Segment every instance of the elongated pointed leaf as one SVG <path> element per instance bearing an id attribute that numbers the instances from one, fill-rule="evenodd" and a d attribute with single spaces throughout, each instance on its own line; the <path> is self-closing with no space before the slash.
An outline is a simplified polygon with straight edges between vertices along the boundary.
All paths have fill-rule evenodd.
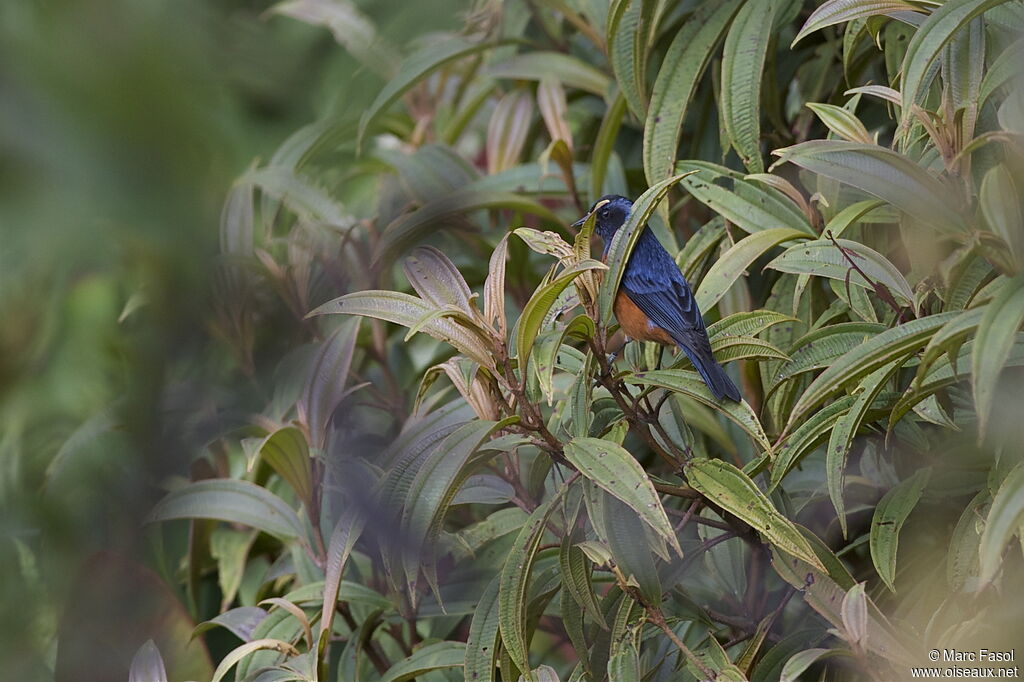
<path id="1" fill-rule="evenodd" d="M 381 682 L 407 682 L 433 670 L 462 667 L 464 663 L 466 645 L 461 642 L 444 641 L 426 645 L 415 651 L 409 656 L 393 665 L 381 679 Z"/>
<path id="2" fill-rule="evenodd" d="M 437 307 L 450 306 L 469 312 L 471 292 L 464 278 L 447 256 L 433 246 L 418 247 L 404 260 L 403 269 L 409 282 L 424 301 Z"/>
<path id="3" fill-rule="evenodd" d="M 494 682 L 498 656 L 499 616 L 499 606 L 498 601 L 500 578 L 496 576 L 481 593 L 471 620 L 465 651 L 464 664 L 465 679 L 483 682 Z"/>
<path id="4" fill-rule="evenodd" d="M 345 387 L 347 382 L 359 329 L 359 317 L 343 323 L 325 339 L 313 360 L 309 376 L 302 396 L 296 406 L 301 420 L 307 425 L 312 448 L 321 449 L 325 446 L 331 418 L 346 393 Z"/>
<path id="5" fill-rule="evenodd" d="M 990 417 L 999 377 L 1014 344 L 1017 332 L 1024 321 L 1024 275 L 1018 275 L 1005 286 L 987 306 L 977 332 L 972 357 L 974 399 L 979 421 L 979 436 L 984 438 Z"/>
<path id="6" fill-rule="evenodd" d="M 846 282 L 867 289 L 873 289 L 873 283 L 883 284 L 903 305 L 910 305 L 914 300 L 912 288 L 899 270 L 886 258 L 872 249 L 857 242 L 837 238 L 838 247 L 826 238 L 793 246 L 777 258 L 770 262 L 766 267 L 795 274 L 808 274 Z M 854 263 L 871 281 L 867 280 L 853 267 Z"/>
<path id="7" fill-rule="evenodd" d="M 138 650 L 132 659 L 127 682 L 168 682 L 167 672 L 161 654 L 152 639 L 145 642 Z"/>
<path id="8" fill-rule="evenodd" d="M 155 506 L 148 518 L 149 522 L 177 519 L 208 518 L 247 525 L 287 541 L 302 537 L 304 533 L 303 526 L 294 510 L 278 497 L 265 489 L 248 482 L 232 479 L 212 479 L 191 483 L 173 491 Z"/>
<path id="9" fill-rule="evenodd" d="M 500 422 L 477 420 L 463 426 L 448 436 L 422 464 L 406 496 L 402 518 L 403 533 L 406 545 L 403 549 L 403 560 L 409 594 L 416 595 L 418 578 L 422 567 L 426 569 L 428 579 L 432 577 L 434 557 L 432 550 L 440 533 L 443 519 L 460 488 L 472 472 L 468 466 L 470 459 L 488 436 L 496 430 L 515 422 L 518 418 L 511 418 Z M 428 550 L 428 555 L 424 557 L 423 550 Z"/>
<path id="10" fill-rule="evenodd" d="M 721 413 L 746 432 L 763 451 L 770 452 L 771 446 L 755 413 L 745 401 L 737 403 L 730 401 L 723 402 L 716 399 L 696 372 L 685 370 L 674 370 L 670 369 L 636 373 L 626 379 L 627 383 L 657 386 L 687 395 Z"/>
<path id="11" fill-rule="evenodd" d="M 785 314 L 765 309 L 734 313 L 708 326 L 707 330 L 709 337 L 713 342 L 720 336 L 754 336 L 771 327 L 782 323 L 796 321 L 795 319 Z"/>
<path id="12" fill-rule="evenodd" d="M 375 263 L 387 260 L 426 237 L 433 230 L 453 216 L 484 209 L 509 209 L 532 214 L 552 222 L 559 222 L 558 218 L 545 206 L 534 199 L 510 192 L 482 191 L 472 186 L 468 186 L 434 200 L 411 212 L 398 218 L 386 227 L 376 247 L 373 258 Z"/>
<path id="13" fill-rule="evenodd" d="M 876 508 L 872 521 L 870 533 L 870 545 L 872 560 L 879 576 L 891 590 L 895 591 L 894 583 L 896 572 L 897 551 L 900 531 L 905 521 L 919 501 L 930 476 L 931 468 L 921 469 L 889 491 L 882 499 Z"/>
<path id="14" fill-rule="evenodd" d="M 837 419 L 831 435 L 827 449 L 826 464 L 827 485 L 831 500 L 836 511 L 844 538 L 847 536 L 846 512 L 843 498 L 845 487 L 845 474 L 848 455 L 854 438 L 876 396 L 881 392 L 890 376 L 898 369 L 902 361 L 898 360 L 880 368 L 862 380 L 855 391 L 856 398 L 848 411 Z"/>
<path id="15" fill-rule="evenodd" d="M 774 247 L 785 242 L 807 239 L 806 231 L 784 227 L 768 229 L 751 234 L 736 243 L 713 264 L 698 288 L 695 297 L 699 310 L 709 311 L 753 262 Z M 800 249 L 800 245 L 790 249 Z"/>
<path id="16" fill-rule="evenodd" d="M 873 145 L 874 141 L 864 125 L 853 112 L 845 108 L 824 103 L 809 103 L 805 106 L 811 109 L 830 130 L 844 140 Z"/>
<path id="17" fill-rule="evenodd" d="M 639 0 L 613 0 L 610 8 L 607 29 L 607 39 L 609 58 L 618 85 L 632 113 L 640 120 L 644 120 L 647 109 L 644 78 L 646 70 L 646 33 L 644 22 L 645 4 Z"/>
<path id="18" fill-rule="evenodd" d="M 357 141 L 360 146 L 367 130 L 371 128 L 381 114 L 407 91 L 424 78 L 441 67 L 460 58 L 496 47 L 494 43 L 474 43 L 460 37 L 450 37 L 430 44 L 414 52 L 404 59 L 395 75 L 380 92 L 374 101 L 364 112 L 360 120 Z"/>
<path id="19" fill-rule="evenodd" d="M 902 92 L 902 109 L 904 122 L 910 121 L 912 105 L 922 102 L 932 65 L 946 45 L 960 29 L 973 19 L 986 11 L 1003 3 L 1008 0 L 948 0 L 933 11 L 918 28 L 907 46 L 903 61 Z"/>
<path id="20" fill-rule="evenodd" d="M 695 172 L 681 179 L 680 183 L 692 196 L 747 233 L 753 233 L 774 228 L 788 228 L 803 232 L 806 237 L 816 236 L 805 216 L 795 204 L 779 191 L 755 180 L 748 180 L 741 174 L 719 165 L 704 161 L 686 160 L 676 164 L 676 172 Z"/>
<path id="21" fill-rule="evenodd" d="M 290 210 L 305 218 L 336 226 L 345 226 L 352 221 L 339 202 L 329 195 L 326 190 L 316 184 L 313 180 L 287 167 L 271 166 L 263 168 L 250 170 L 238 182 L 244 184 L 248 183 L 259 187 L 261 191 L 283 202 Z"/>
<path id="22" fill-rule="evenodd" d="M 363 529 L 365 520 L 362 514 L 354 511 L 345 511 L 335 526 L 328 542 L 323 591 L 323 599 L 321 611 L 320 627 L 317 638 L 317 666 L 323 673 L 326 650 L 336 612 L 337 602 L 347 561 Z"/>
<path id="23" fill-rule="evenodd" d="M 436 311 L 420 298 L 399 292 L 382 290 L 369 290 L 350 294 L 328 301 L 309 313 L 307 317 L 326 314 L 344 314 L 371 317 L 413 328 L 419 324 L 421 331 L 452 346 L 484 367 L 494 368 L 494 361 L 487 344 L 479 334 L 447 317 L 426 318 Z"/>
<path id="24" fill-rule="evenodd" d="M 516 55 L 506 60 L 492 65 L 486 71 L 492 77 L 539 81 L 549 77 L 557 79 L 567 86 L 589 92 L 602 97 L 607 96 L 612 81 L 603 72 L 577 57 L 558 52 L 531 51 Z"/>
<path id="25" fill-rule="evenodd" d="M 607 267 L 598 261 L 588 259 L 563 270 L 556 278 L 538 288 L 524 307 L 518 326 L 516 344 L 520 368 L 524 378 L 534 342 L 552 306 L 563 291 L 578 277 L 585 272 L 593 270 L 603 270 Z"/>
<path id="26" fill-rule="evenodd" d="M 564 448 L 565 457 L 587 478 L 634 510 L 647 525 L 670 544 L 681 555 L 680 549 L 675 534 L 663 508 L 659 497 L 645 471 L 631 454 L 621 446 L 606 440 L 586 437 L 573 439 Z"/>
<path id="27" fill-rule="evenodd" d="M 564 484 L 558 492 L 536 508 L 520 531 L 504 564 L 500 577 L 499 600 L 499 620 L 501 637 L 505 649 L 514 664 L 522 671 L 532 670 L 529 663 L 529 645 L 526 632 L 527 588 L 534 560 L 549 517 L 569 487 Z M 523 672 L 528 682 L 534 682 L 532 673 Z"/>
<path id="28" fill-rule="evenodd" d="M 1024 465 L 1018 464 L 1013 468 L 1000 485 L 993 499 L 986 521 L 979 548 L 980 571 L 979 576 L 982 586 L 992 582 L 1002 563 L 1002 553 L 1014 534 L 1020 532 L 1021 524 L 1024 517 Z"/>
<path id="29" fill-rule="evenodd" d="M 397 50 L 386 42 L 378 32 L 372 20 L 360 11 L 355 3 L 344 0 L 287 0 L 271 7 L 271 12 L 288 16 L 313 25 L 323 25 L 329 29 L 338 43 L 345 47 L 362 65 L 386 78 L 392 76 L 397 66 Z"/>
<path id="30" fill-rule="evenodd" d="M 306 438 L 298 428 L 290 426 L 277 430 L 262 441 L 258 448 L 259 455 L 280 476 L 291 486 L 302 501 L 308 505 L 312 502 L 313 489 L 311 460 Z"/>
<path id="31" fill-rule="evenodd" d="M 730 142 L 749 172 L 758 173 L 765 171 L 760 149 L 760 104 L 762 75 L 773 22 L 780 0 L 747 0 L 734 19 L 725 40 L 722 59 L 721 114 Z"/>
<path id="32" fill-rule="evenodd" d="M 724 509 L 747 523 L 773 545 L 785 552 L 822 570 L 826 570 L 807 541 L 793 523 L 780 513 L 771 502 L 744 473 L 733 465 L 721 460 L 694 458 L 685 465 L 685 473 L 688 481 L 692 486 Z"/>
<path id="33" fill-rule="evenodd" d="M 686 117 L 688 106 L 725 30 L 741 3 L 737 0 L 727 0 L 722 3 L 702 3 L 677 33 L 666 53 L 653 88 L 645 125 L 643 145 L 644 167 L 648 184 L 654 184 L 673 173 L 683 121 Z"/>
<path id="34" fill-rule="evenodd" d="M 856 381 L 893 360 L 907 357 L 926 344 L 929 338 L 944 324 L 954 317 L 957 313 L 940 313 L 908 322 L 885 331 L 869 339 L 846 353 L 825 369 L 802 394 L 790 414 L 790 424 L 794 423 L 810 409 L 843 387 Z"/>
<path id="35" fill-rule="evenodd" d="M 815 9 L 808 18 L 793 41 L 794 45 L 808 35 L 829 26 L 852 21 L 856 19 L 904 11 L 917 11 L 916 7 L 901 0 L 828 0 Z"/>
<path id="36" fill-rule="evenodd" d="M 776 163 L 790 162 L 816 173 L 856 187 L 893 205 L 909 214 L 946 231 L 961 231 L 965 229 L 963 219 L 948 199 L 950 193 L 926 169 L 901 154 L 876 145 L 833 140 L 815 140 L 774 151 L 781 159 Z"/>

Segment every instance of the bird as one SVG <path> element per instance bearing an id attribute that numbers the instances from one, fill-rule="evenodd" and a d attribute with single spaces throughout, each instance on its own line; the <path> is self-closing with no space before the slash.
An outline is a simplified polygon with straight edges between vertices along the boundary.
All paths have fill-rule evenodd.
<path id="1" fill-rule="evenodd" d="M 625 266 L 613 307 L 614 314 L 628 339 L 652 341 L 669 346 L 677 346 L 685 353 L 717 400 L 741 401 L 740 391 L 714 357 L 704 322 L 691 289 L 681 270 L 653 233 L 645 226 Z M 633 204 L 628 198 L 618 195 L 605 195 L 595 203 L 583 218 L 572 225 L 578 227 L 596 212 L 595 231 L 603 240 L 602 261 L 606 261 L 613 237 L 629 217 Z"/>

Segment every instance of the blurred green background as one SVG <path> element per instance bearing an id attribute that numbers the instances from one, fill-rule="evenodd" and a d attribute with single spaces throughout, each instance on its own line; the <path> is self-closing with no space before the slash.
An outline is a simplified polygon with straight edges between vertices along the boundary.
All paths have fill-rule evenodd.
<path id="1" fill-rule="evenodd" d="M 143 562 L 156 550 L 142 541 L 141 518 L 161 492 L 155 485 L 168 474 L 183 473 L 211 425 L 233 417 L 202 408 L 226 394 L 244 406 L 247 387 L 228 353 L 212 340 L 210 294 L 221 207 L 232 181 L 256 158 L 266 158 L 289 133 L 316 119 L 361 111 L 382 83 L 336 45 L 329 32 L 266 12 L 271 2 L 171 0 L 42 0 L 0 3 L 0 357 L 0 654 L 4 679 L 126 679 L 128 662 L 150 630 L 172 630 L 188 620 Z M 359 3 L 387 38 L 396 42 L 458 24 L 465 3 L 447 0 L 418 4 L 389 0 Z M 182 657 L 196 677 L 209 668 L 204 652 L 193 651 Z"/>

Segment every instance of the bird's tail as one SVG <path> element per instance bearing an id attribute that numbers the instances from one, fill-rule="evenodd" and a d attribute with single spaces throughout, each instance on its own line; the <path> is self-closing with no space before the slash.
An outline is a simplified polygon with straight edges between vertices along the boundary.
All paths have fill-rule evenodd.
<path id="1" fill-rule="evenodd" d="M 683 346 L 683 349 L 711 391 L 715 395 L 716 399 L 721 400 L 725 398 L 737 402 L 741 402 L 741 395 L 739 390 L 723 368 L 712 356 L 705 357 Z"/>

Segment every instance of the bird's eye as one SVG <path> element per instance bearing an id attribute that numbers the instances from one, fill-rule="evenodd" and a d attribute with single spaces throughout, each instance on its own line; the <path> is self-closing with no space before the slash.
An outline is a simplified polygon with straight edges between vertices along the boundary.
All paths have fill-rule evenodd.
<path id="1" fill-rule="evenodd" d="M 608 218 L 611 212 L 607 209 L 602 209 L 600 212 L 600 216 L 603 218 Z"/>

